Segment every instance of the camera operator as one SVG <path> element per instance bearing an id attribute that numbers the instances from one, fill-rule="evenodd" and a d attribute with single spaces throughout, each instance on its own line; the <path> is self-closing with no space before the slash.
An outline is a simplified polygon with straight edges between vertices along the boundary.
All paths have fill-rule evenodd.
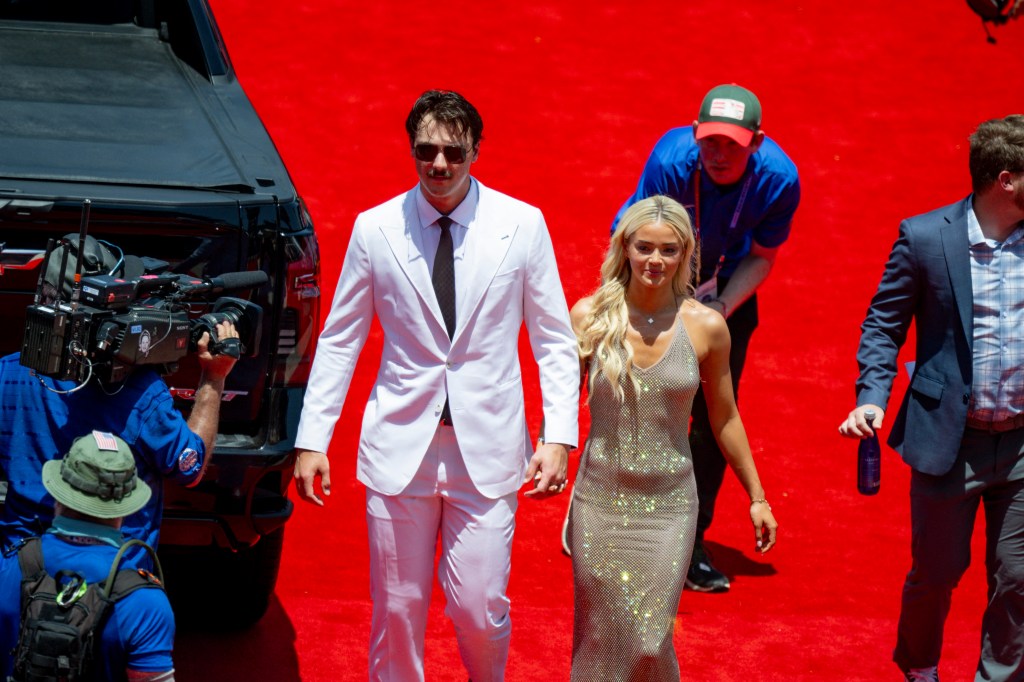
<path id="1" fill-rule="evenodd" d="M 0 358 L 0 464 L 10 483 L 0 525 L 0 541 L 6 553 L 25 538 L 41 534 L 52 522 L 53 502 L 40 482 L 44 463 L 62 457 L 76 438 L 97 429 L 111 432 L 126 441 L 135 454 L 140 478 L 152 488 L 154 494 L 147 505 L 125 519 L 123 529 L 126 538 L 137 538 L 156 548 L 162 513 L 164 479 L 189 487 L 196 485 L 202 478 L 214 446 L 225 379 L 237 360 L 229 354 L 213 354 L 210 335 L 204 331 L 197 344 L 197 357 L 202 371 L 193 406 L 187 421 L 174 407 L 167 385 L 156 371 L 146 366 L 135 367 L 123 382 L 112 386 L 94 377 L 76 390 L 77 384 L 45 377 L 21 365 L 19 353 Z M 218 340 L 237 339 L 239 334 L 230 320 L 215 324 Z M 128 564 L 149 562 L 141 551 L 129 558 Z"/>

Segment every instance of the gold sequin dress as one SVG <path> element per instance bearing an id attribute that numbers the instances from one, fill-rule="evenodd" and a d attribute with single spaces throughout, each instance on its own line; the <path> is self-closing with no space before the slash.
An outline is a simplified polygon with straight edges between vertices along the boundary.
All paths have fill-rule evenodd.
<path id="1" fill-rule="evenodd" d="M 656 682 L 679 679 L 679 668 L 672 639 L 676 614 L 695 537 L 697 497 L 687 434 L 691 403 L 700 383 L 698 363 L 681 319 L 677 321 L 673 338 L 661 359 L 647 369 L 632 368 L 639 387 L 635 390 L 629 378 L 620 379 L 626 399 L 620 403 L 594 361 L 589 368 L 594 378 L 590 398 L 591 426 L 574 487 L 569 533 L 574 579 L 574 614 L 572 680 L 579 682 Z"/>

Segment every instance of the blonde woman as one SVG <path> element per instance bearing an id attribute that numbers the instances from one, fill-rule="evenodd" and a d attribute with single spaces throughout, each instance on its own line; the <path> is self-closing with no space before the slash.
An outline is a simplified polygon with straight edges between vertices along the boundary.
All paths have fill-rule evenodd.
<path id="1" fill-rule="evenodd" d="M 676 200 L 658 195 L 636 203 L 622 216 L 602 266 L 600 287 L 573 307 L 571 315 L 588 381 L 591 427 L 576 480 L 568 530 L 574 576 L 575 599 L 572 680 L 644 681 L 679 680 L 679 667 L 672 641 L 674 621 L 694 541 L 697 499 L 687 434 L 692 399 L 703 384 L 714 434 L 749 498 L 757 551 L 766 552 L 775 544 L 777 524 L 766 500 L 733 395 L 729 366 L 729 334 L 722 315 L 694 300 L 691 278 L 695 242 L 688 213 Z"/>

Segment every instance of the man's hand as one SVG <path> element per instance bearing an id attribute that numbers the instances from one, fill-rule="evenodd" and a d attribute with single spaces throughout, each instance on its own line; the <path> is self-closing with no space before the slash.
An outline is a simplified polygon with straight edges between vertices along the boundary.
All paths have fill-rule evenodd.
<path id="1" fill-rule="evenodd" d="M 218 429 L 220 404 L 227 376 L 235 365 L 236 358 L 229 355 L 213 354 L 209 348 L 211 341 L 209 333 L 205 332 L 197 342 L 198 358 L 202 373 L 195 394 L 192 408 L 187 423 L 190 430 L 201 438 L 204 444 L 205 454 L 201 471 L 192 484 L 195 485 L 203 476 L 212 458 Z M 219 339 L 238 338 L 238 333 L 232 322 L 224 321 L 216 325 L 216 332 Z"/>
<path id="2" fill-rule="evenodd" d="M 315 479 L 319 476 L 321 489 L 325 497 L 330 496 L 330 466 L 326 453 L 301 449 L 296 449 L 296 454 L 294 470 L 294 476 L 296 484 L 296 489 L 301 499 L 308 502 L 323 506 L 324 502 L 315 492 Z"/>
<path id="3" fill-rule="evenodd" d="M 537 448 L 530 461 L 525 483 L 533 481 L 535 488 L 524 493 L 526 497 L 541 499 L 561 493 L 565 489 L 568 470 L 568 447 L 562 444 L 554 443 L 542 443 Z"/>
<path id="4" fill-rule="evenodd" d="M 222 353 L 216 354 L 212 353 L 210 348 L 212 340 L 208 332 L 204 332 L 202 336 L 197 342 L 198 360 L 204 376 L 208 380 L 214 381 L 225 378 L 235 365 L 237 358 L 231 355 Z M 216 324 L 217 339 L 221 341 L 228 339 L 238 339 L 239 335 L 234 325 L 229 321 L 223 321 Z"/>
<path id="5" fill-rule="evenodd" d="M 879 406 L 869 404 L 858 407 L 851 411 L 846 420 L 839 425 L 839 432 L 843 437 L 864 439 L 870 437 L 875 432 L 882 427 L 884 416 L 884 410 Z M 869 410 L 875 412 L 875 420 L 869 425 L 864 414 Z"/>

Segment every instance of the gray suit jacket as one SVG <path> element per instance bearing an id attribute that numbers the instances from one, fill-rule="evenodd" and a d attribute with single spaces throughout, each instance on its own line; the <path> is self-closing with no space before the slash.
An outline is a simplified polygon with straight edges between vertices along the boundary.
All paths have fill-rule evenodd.
<path id="1" fill-rule="evenodd" d="M 909 387 L 892 427 L 888 443 L 901 454 L 904 461 L 917 471 L 933 475 L 947 474 L 955 461 L 964 432 L 972 385 L 973 303 L 967 224 L 968 199 L 904 221 L 862 328 L 862 335 L 857 355 L 860 373 L 857 383 L 857 404 L 887 405 L 897 366 L 897 353 L 906 339 L 912 319 L 916 324 L 916 363 Z"/>

